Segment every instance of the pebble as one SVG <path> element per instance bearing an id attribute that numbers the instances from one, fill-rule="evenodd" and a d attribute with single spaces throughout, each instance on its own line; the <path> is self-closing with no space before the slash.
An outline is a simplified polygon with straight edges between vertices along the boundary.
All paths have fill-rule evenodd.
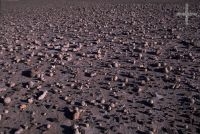
<path id="1" fill-rule="evenodd" d="M 148 134 L 156 134 L 152 131 L 148 131 Z"/>
<path id="2" fill-rule="evenodd" d="M 14 134 L 19 134 L 23 133 L 24 129 L 23 128 L 19 128 L 17 131 L 16 130 Z"/>
<path id="3" fill-rule="evenodd" d="M 164 98 L 164 96 L 160 95 L 156 92 L 155 94 L 156 96 L 159 100 Z"/>
<path id="4" fill-rule="evenodd" d="M 128 78 L 125 78 L 125 82 L 126 84 L 130 81 L 129 80 Z"/>
<path id="5" fill-rule="evenodd" d="M 73 125 L 73 129 L 78 129 L 79 126 L 75 124 Z"/>
<path id="6" fill-rule="evenodd" d="M 51 124 L 47 124 L 46 128 L 47 127 L 49 130 L 51 128 Z"/>
<path id="7" fill-rule="evenodd" d="M 165 69 L 165 73 L 169 73 L 169 69 L 167 67 L 163 68 Z"/>
<path id="8" fill-rule="evenodd" d="M 118 76 L 114 76 L 113 80 L 116 81 L 118 80 Z"/>
<path id="9" fill-rule="evenodd" d="M 112 107 L 110 106 L 108 106 L 108 111 L 111 111 L 112 109 Z"/>
<path id="10" fill-rule="evenodd" d="M 11 98 L 10 97 L 6 97 L 5 99 L 4 97 L 4 103 L 7 104 L 11 103 Z"/>
<path id="11" fill-rule="evenodd" d="M 113 62 L 113 66 L 117 68 L 118 67 L 121 65 L 117 62 Z"/>
<path id="12" fill-rule="evenodd" d="M 111 107 L 114 108 L 116 107 L 115 103 L 111 103 Z"/>
<path id="13" fill-rule="evenodd" d="M 154 100 L 152 99 L 148 99 L 145 101 L 149 104 L 148 105 L 152 107 L 154 104 Z"/>
<path id="14" fill-rule="evenodd" d="M 54 75 L 52 71 L 50 74 L 49 72 L 49 76 L 52 77 Z"/>
<path id="15" fill-rule="evenodd" d="M 123 87 L 127 86 L 125 85 L 127 84 L 123 82 L 121 85 Z"/>
<path id="16" fill-rule="evenodd" d="M 43 100 L 46 96 L 48 92 L 49 91 L 44 91 L 43 94 L 38 97 L 38 100 Z"/>
<path id="17" fill-rule="evenodd" d="M 140 60 L 143 56 L 142 53 L 140 53 L 139 56 Z"/>
<path id="18" fill-rule="evenodd" d="M 81 134 L 78 129 L 75 129 L 74 132 L 74 134 Z"/>
<path id="19" fill-rule="evenodd" d="M 169 75 L 166 75 L 165 73 L 164 78 L 165 81 L 169 80 Z"/>
<path id="20" fill-rule="evenodd" d="M 86 106 L 87 105 L 85 101 L 82 101 L 81 104 L 82 106 Z"/>
<path id="21" fill-rule="evenodd" d="M 0 122 L 2 118 L 2 117 L 1 113 L 0 116 Z"/>
<path id="22" fill-rule="evenodd" d="M 91 73 L 90 72 L 90 77 L 93 77 L 97 75 L 97 73 L 95 72 Z"/>
<path id="23" fill-rule="evenodd" d="M 34 84 L 34 82 L 33 81 L 29 81 L 28 84 L 30 88 L 33 88 Z"/>
<path id="24" fill-rule="evenodd" d="M 22 104 L 21 106 L 20 104 L 20 110 L 24 110 L 28 107 L 27 106 L 26 104 Z"/>
<path id="25" fill-rule="evenodd" d="M 11 87 L 14 87 L 16 84 L 14 82 L 10 82 L 8 83 L 9 87 L 13 88 Z"/>
<path id="26" fill-rule="evenodd" d="M 102 99 L 101 102 L 103 104 L 106 102 L 105 99 Z"/>
<path id="27" fill-rule="evenodd" d="M 1 87 L 0 88 L 0 92 L 6 91 L 8 89 Z"/>
<path id="28" fill-rule="evenodd" d="M 5 114 L 9 113 L 9 112 L 6 108 L 4 111 Z"/>
<path id="29" fill-rule="evenodd" d="M 138 86 L 136 89 L 137 91 L 135 92 L 139 92 L 138 93 L 143 91 L 143 88 Z"/>
<path id="30" fill-rule="evenodd" d="M 90 126 L 89 123 L 85 123 L 85 127 L 88 128 Z"/>
<path id="31" fill-rule="evenodd" d="M 69 97 L 67 96 L 65 96 L 64 100 L 67 101 L 69 100 Z"/>
<path id="32" fill-rule="evenodd" d="M 73 116 L 73 120 L 77 120 L 80 119 L 80 111 L 78 110 L 74 112 Z"/>

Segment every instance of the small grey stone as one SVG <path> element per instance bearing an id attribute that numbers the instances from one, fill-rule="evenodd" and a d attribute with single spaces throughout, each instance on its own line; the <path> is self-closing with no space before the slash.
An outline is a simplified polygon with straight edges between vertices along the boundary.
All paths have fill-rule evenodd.
<path id="1" fill-rule="evenodd" d="M 19 134 L 23 133 L 24 129 L 23 128 L 19 128 L 15 133 L 15 134 Z"/>
<path id="2" fill-rule="evenodd" d="M 11 98 L 10 97 L 6 97 L 5 99 L 4 97 L 4 103 L 7 104 L 11 103 Z"/>

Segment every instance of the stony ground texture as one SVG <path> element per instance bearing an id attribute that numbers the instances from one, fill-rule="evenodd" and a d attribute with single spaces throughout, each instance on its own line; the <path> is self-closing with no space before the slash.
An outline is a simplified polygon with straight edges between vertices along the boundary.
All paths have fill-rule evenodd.
<path id="1" fill-rule="evenodd" d="M 58 134 L 62 133 L 69 134 L 98 134 L 102 133 L 107 134 L 196 134 L 200 133 L 200 24 L 200 18 L 194 16 L 189 18 L 189 26 L 185 25 L 184 17 L 177 17 L 176 12 L 184 12 L 185 3 L 145 3 L 125 1 L 124 2 L 111 0 L 106 2 L 100 1 L 83 0 L 65 1 L 23 1 L 1 2 L 0 41 L 0 133 L 31 134 Z M 196 3 L 189 3 L 189 11 L 200 14 L 200 6 Z"/>

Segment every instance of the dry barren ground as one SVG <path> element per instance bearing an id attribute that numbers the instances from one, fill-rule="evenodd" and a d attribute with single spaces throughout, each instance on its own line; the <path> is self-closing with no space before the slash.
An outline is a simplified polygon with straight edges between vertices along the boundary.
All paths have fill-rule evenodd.
<path id="1" fill-rule="evenodd" d="M 66 1 L 62 0 L 56 1 L 27 1 L 23 0 L 12 2 L 1 2 L 1 9 L 0 36 L 0 133 L 3 134 L 13 133 L 18 134 L 58 134 L 62 133 L 67 134 L 98 134 L 102 133 L 109 134 L 200 134 L 200 20 L 200 6 L 196 3 L 189 3 L 189 10 L 199 15 L 195 16 L 189 17 L 189 26 L 185 25 L 184 17 L 175 16 L 177 12 L 184 12 L 185 3 L 161 3 L 120 1 L 111 0 L 106 2 L 100 1 L 82 0 Z"/>

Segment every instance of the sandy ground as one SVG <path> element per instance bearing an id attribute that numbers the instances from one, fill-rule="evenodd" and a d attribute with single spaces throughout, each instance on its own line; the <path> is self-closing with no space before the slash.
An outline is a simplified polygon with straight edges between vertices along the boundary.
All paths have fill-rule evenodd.
<path id="1" fill-rule="evenodd" d="M 117 1 L 111 0 L 106 2 L 94 0 L 54 1 L 21 1 L 15 2 L 1 2 L 0 43 L 0 134 L 38 134 L 42 133 L 47 134 L 140 134 L 196 134 L 200 133 L 200 23 L 200 6 L 196 3 L 189 3 L 189 11 L 199 14 L 196 16 L 189 17 L 189 26 L 185 25 L 184 17 L 175 16 L 177 12 L 184 12 L 185 3 L 179 3 L 175 4 L 169 3 L 142 3 L 126 1 Z"/>

